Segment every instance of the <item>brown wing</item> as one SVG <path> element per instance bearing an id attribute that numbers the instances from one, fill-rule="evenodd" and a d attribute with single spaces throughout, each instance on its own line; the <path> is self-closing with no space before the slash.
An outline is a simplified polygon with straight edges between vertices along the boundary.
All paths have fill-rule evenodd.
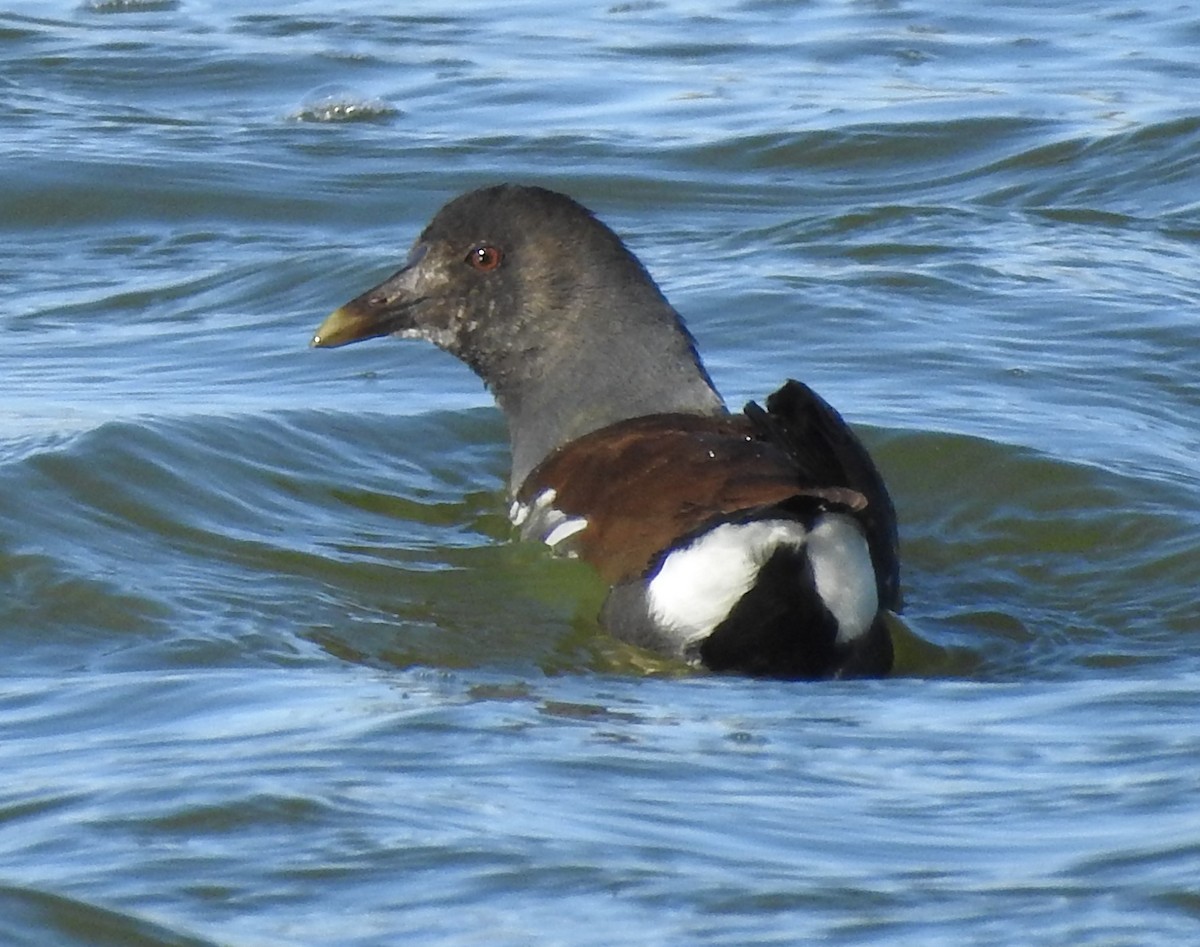
<path id="1" fill-rule="evenodd" d="M 589 525 L 573 539 L 573 549 L 612 584 L 642 574 L 657 555 L 681 538 L 716 519 L 806 496 L 857 512 L 867 504 L 861 493 L 845 487 L 815 488 L 801 485 L 794 459 L 778 445 L 759 439 L 747 417 L 709 418 L 679 414 L 663 414 L 624 421 L 585 436 L 557 450 L 531 473 L 517 495 L 526 504 L 549 487 L 557 491 L 552 506 L 568 515 L 586 517 Z"/>

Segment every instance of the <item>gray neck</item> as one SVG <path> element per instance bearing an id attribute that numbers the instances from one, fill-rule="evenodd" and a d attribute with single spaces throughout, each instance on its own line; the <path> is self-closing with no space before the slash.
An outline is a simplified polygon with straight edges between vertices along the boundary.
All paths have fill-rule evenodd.
<path id="1" fill-rule="evenodd" d="M 724 414 L 727 410 L 695 353 L 693 342 L 673 309 L 663 299 L 651 320 L 644 311 L 638 315 L 635 331 L 624 325 L 626 319 L 585 320 L 577 326 L 598 326 L 600 331 L 572 333 L 569 340 L 560 335 L 523 365 L 519 387 L 505 384 L 517 372 L 492 379 L 494 392 L 508 420 L 512 450 L 511 489 L 515 492 L 534 468 L 556 448 L 586 434 L 622 420 L 659 413 Z"/>

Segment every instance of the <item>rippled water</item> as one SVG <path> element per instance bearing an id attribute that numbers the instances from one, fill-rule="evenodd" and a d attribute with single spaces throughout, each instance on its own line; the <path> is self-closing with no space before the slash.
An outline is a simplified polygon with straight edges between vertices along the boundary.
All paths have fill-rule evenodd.
<path id="1" fill-rule="evenodd" d="M 20 945 L 573 944 L 1188 944 L 1200 929 L 1200 473 L 1200 202 L 1200 13 L 1188 5 L 999 3 L 976 10 L 907 2 L 624 3 L 568 15 L 554 5 L 165 2 L 12 3 L 0 16 L 0 228 L 0 649 L 0 942 Z M 599 635 L 593 617 L 603 592 L 586 570 L 509 541 L 504 424 L 473 375 L 422 345 L 379 342 L 327 353 L 305 348 L 321 316 L 392 269 L 426 218 L 450 195 L 498 179 L 541 183 L 576 195 L 624 235 L 686 317 L 729 402 L 761 397 L 789 375 L 809 381 L 860 427 L 890 482 L 902 520 L 906 593 L 897 674 L 886 681 L 801 685 L 688 675 Z"/>

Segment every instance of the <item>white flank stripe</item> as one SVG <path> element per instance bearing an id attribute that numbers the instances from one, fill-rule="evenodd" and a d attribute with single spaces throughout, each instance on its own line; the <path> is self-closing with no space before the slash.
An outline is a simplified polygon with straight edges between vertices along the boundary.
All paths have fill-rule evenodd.
<path id="1" fill-rule="evenodd" d="M 530 503 L 525 504 L 515 501 L 510 508 L 509 515 L 514 525 L 519 528 L 521 537 L 526 540 L 542 541 L 559 554 L 576 555 L 572 550 L 560 550 L 556 547 L 588 526 L 588 520 L 583 517 L 570 515 L 554 508 L 553 504 L 557 497 L 556 489 L 547 488 L 535 496 Z"/>
<path id="2" fill-rule="evenodd" d="M 589 525 L 587 519 L 582 517 L 567 519 L 557 525 L 543 538 L 543 542 L 551 547 L 555 547 L 560 543 L 584 529 Z"/>

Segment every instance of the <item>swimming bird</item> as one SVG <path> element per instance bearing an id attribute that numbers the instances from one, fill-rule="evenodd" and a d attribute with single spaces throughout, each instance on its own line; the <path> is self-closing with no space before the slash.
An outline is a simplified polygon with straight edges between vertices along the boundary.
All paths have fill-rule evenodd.
<path id="1" fill-rule="evenodd" d="M 461 359 L 484 380 L 506 417 L 511 440 L 510 518 L 523 539 L 542 541 L 557 554 L 584 559 L 611 586 L 599 622 L 616 637 L 715 671 L 791 679 L 877 675 L 890 671 L 894 650 L 883 613 L 900 607 L 898 537 L 893 505 L 881 476 L 864 446 L 836 410 L 806 385 L 791 379 L 764 401 L 732 414 L 715 389 L 683 321 L 641 263 L 614 232 L 575 200 L 544 188 L 506 184 L 469 192 L 448 202 L 430 221 L 395 274 L 336 310 L 318 328 L 311 345 L 329 348 L 385 335 L 426 340 Z"/>

